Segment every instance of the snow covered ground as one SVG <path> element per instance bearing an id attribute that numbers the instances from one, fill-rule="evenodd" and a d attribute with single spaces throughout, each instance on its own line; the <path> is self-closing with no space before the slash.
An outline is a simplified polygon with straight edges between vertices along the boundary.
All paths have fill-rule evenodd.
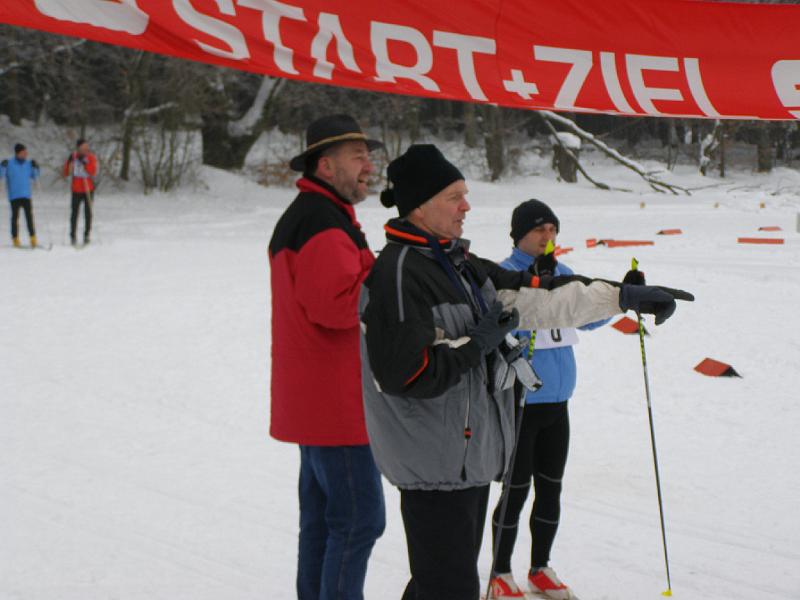
<path id="1" fill-rule="evenodd" d="M 298 450 L 269 439 L 269 283 L 266 247 L 276 219 L 293 196 L 293 190 L 263 188 L 231 174 L 204 169 L 205 188 L 167 195 L 101 194 L 96 201 L 95 244 L 80 252 L 66 246 L 66 190 L 50 186 L 34 199 L 41 240 L 56 243 L 51 253 L 0 248 L 0 595 L 3 600 L 249 600 L 293 597 L 297 525 L 296 485 Z M 800 173 L 782 169 L 762 178 L 746 173 L 723 181 L 681 172 L 673 180 L 690 187 L 709 186 L 685 198 L 655 194 L 618 167 L 594 165 L 593 175 L 637 193 L 602 192 L 585 183 L 558 184 L 550 173 L 495 185 L 470 181 L 472 206 L 465 229 L 477 253 L 500 260 L 509 252 L 508 222 L 513 205 L 533 196 L 551 203 L 562 221 L 561 245 L 576 248 L 562 260 L 584 274 L 621 278 L 635 254 L 651 282 L 685 288 L 697 296 L 647 339 L 647 347 L 675 598 L 711 600 L 795 600 L 800 597 L 800 453 L 797 390 L 800 379 L 800 237 L 794 224 L 800 207 Z M 578 347 L 579 385 L 571 404 L 572 438 L 560 532 L 554 549 L 553 566 L 584 600 L 655 599 L 666 586 L 638 341 L 609 327 L 583 335 Z M 388 527 L 372 554 L 365 597 L 398 599 L 408 576 L 397 492 L 386 486 Z M 372 197 L 357 209 L 373 249 L 382 247 L 382 223 L 391 215 Z M 706 378 L 692 370 L 706 356 L 733 364 L 743 379 Z M 655 239 L 656 246 L 632 249 L 585 248 L 585 239 Z M 737 236 L 785 236 L 784 246 L 743 246 Z M 529 536 L 521 532 L 513 565 L 519 574 L 527 567 Z M 491 560 L 487 535 L 479 565 L 485 577 Z M 654 236 L 663 228 L 682 228 L 682 236 Z M 782 226 L 781 234 L 757 233 L 766 225 Z"/>

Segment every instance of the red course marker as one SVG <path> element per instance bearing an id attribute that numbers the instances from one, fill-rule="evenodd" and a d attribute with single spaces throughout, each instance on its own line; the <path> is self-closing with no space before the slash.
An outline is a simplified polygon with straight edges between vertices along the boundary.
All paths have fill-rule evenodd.
<path id="1" fill-rule="evenodd" d="M 612 325 L 612 327 L 622 333 L 627 335 L 638 334 L 638 322 L 626 316 L 624 316 Z M 645 335 L 649 335 L 649 334 L 645 329 Z"/>
<path id="2" fill-rule="evenodd" d="M 702 374 L 713 377 L 742 377 L 731 365 L 709 358 L 706 358 L 693 368 L 694 370 Z"/>
<path id="3" fill-rule="evenodd" d="M 597 246 L 598 242 L 596 238 L 591 238 L 586 240 L 586 247 L 589 248 L 593 248 Z"/>
<path id="4" fill-rule="evenodd" d="M 782 231 L 782 228 L 779 226 L 763 226 L 758 228 L 759 231 Z"/>
<path id="5" fill-rule="evenodd" d="M 603 240 L 599 242 L 604 244 L 610 248 L 617 247 L 640 246 L 650 246 L 654 245 L 654 241 L 644 240 L 612 240 Z"/>
<path id="6" fill-rule="evenodd" d="M 784 239 L 780 238 L 759 238 L 739 237 L 737 241 L 741 244 L 768 244 L 777 245 L 784 244 Z"/>
<path id="7" fill-rule="evenodd" d="M 683 233 L 681 229 L 664 229 L 657 232 L 658 235 L 679 235 Z"/>

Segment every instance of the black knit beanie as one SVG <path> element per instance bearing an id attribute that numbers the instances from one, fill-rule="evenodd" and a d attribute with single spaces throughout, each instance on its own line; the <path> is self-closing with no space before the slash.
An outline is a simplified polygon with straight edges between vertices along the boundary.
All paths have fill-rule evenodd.
<path id="1" fill-rule="evenodd" d="M 510 235 L 516 246 L 523 237 L 531 230 L 543 224 L 548 223 L 553 224 L 558 232 L 560 228 L 559 220 L 549 206 L 538 200 L 532 199 L 522 203 L 515 208 L 512 214 Z"/>
<path id="2" fill-rule="evenodd" d="M 388 208 L 397 206 L 400 218 L 404 217 L 454 182 L 465 179 L 460 170 L 447 160 L 436 146 L 428 144 L 410 145 L 405 153 L 388 164 L 387 174 L 391 187 L 381 192 L 381 203 Z"/>
<path id="3" fill-rule="evenodd" d="M 25 145 L 21 143 L 17 143 L 14 147 L 14 153 L 17 154 L 27 149 Z"/>

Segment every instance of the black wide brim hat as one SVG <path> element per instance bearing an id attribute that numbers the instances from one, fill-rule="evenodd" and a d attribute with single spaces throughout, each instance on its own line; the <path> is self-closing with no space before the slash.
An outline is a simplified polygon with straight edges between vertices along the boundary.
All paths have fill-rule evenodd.
<path id="1" fill-rule="evenodd" d="M 289 165 L 292 170 L 301 172 L 305 171 L 307 159 L 336 144 L 349 141 L 361 141 L 365 142 L 369 151 L 385 147 L 383 143 L 377 140 L 369 139 L 362 131 L 355 119 L 349 115 L 343 114 L 324 116 L 308 125 L 306 133 L 306 149 L 300 154 L 292 158 Z"/>

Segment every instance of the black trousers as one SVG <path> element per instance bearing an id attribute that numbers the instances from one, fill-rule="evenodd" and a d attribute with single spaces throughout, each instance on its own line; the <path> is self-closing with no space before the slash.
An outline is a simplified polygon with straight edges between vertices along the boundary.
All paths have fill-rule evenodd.
<path id="1" fill-rule="evenodd" d="M 489 485 L 455 491 L 419 491 L 401 490 L 401 510 L 407 541 L 411 578 L 401 600 L 478 600 L 480 593 L 480 583 L 477 564 L 482 538 L 487 509 Z"/>
<path id="2" fill-rule="evenodd" d="M 28 232 L 30 236 L 35 236 L 35 225 L 33 217 L 31 199 L 27 198 L 19 198 L 11 201 L 11 208 L 12 212 L 11 221 L 11 234 L 12 238 L 18 238 L 18 227 L 20 209 L 24 211 Z"/>
<path id="3" fill-rule="evenodd" d="M 76 235 L 78 216 L 81 203 L 84 203 L 84 238 L 88 239 L 90 235 L 92 220 L 92 210 L 93 192 L 85 193 L 80 193 L 72 192 L 70 224 L 70 238 L 74 241 Z"/>
<path id="4" fill-rule="evenodd" d="M 497 573 L 511 572 L 511 557 L 516 539 L 520 514 L 533 481 L 535 498 L 529 524 L 532 537 L 531 566 L 536 568 L 547 566 L 550 559 L 550 553 L 559 524 L 560 514 L 560 497 L 569 444 L 569 423 L 567 403 L 527 404 L 523 411 L 523 422 L 511 480 L 511 487 L 495 567 Z M 493 539 L 497 538 L 500 513 L 499 501 L 492 518 Z"/>

